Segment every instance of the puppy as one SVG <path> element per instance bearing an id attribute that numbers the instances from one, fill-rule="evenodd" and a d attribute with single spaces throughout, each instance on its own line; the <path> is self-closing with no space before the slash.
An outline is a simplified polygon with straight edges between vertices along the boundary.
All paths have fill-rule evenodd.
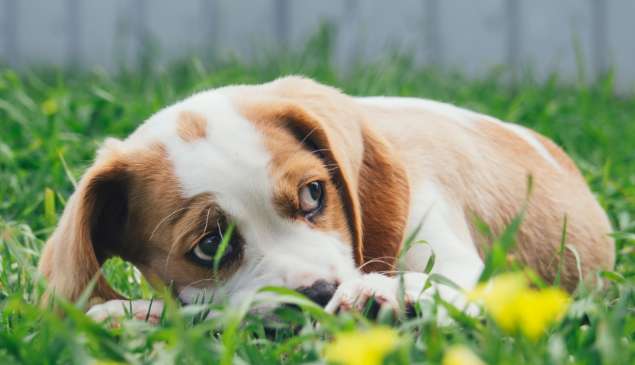
<path id="1" fill-rule="evenodd" d="M 393 273 L 403 269 L 406 300 L 414 303 L 436 291 L 450 302 L 461 303 L 461 292 L 438 286 L 425 289 L 425 268 L 432 253 L 435 257 L 432 272 L 441 274 L 467 290 L 475 285 L 484 266 L 483 257 L 490 242 L 475 225 L 478 218 L 497 235 L 524 209 L 514 256 L 550 282 L 558 270 L 563 227 L 567 220 L 565 242 L 575 250 L 565 250 L 561 283 L 569 290 L 598 270 L 613 268 L 614 248 L 609 221 L 572 161 L 550 140 L 528 129 L 450 105 L 422 99 L 390 97 L 350 97 L 332 88 L 301 77 L 287 77 L 260 85 L 229 86 L 196 94 L 153 115 L 125 140 L 107 139 L 69 200 L 59 224 L 45 246 L 40 265 L 52 292 L 71 300 L 77 299 L 94 277 L 98 279 L 91 296 L 98 304 L 88 312 L 97 319 L 124 314 L 121 298 L 100 275 L 100 267 L 109 257 L 118 256 L 132 263 L 153 285 L 170 287 L 183 303 L 191 303 L 203 296 L 238 304 L 265 286 L 282 286 L 301 291 L 331 312 L 359 308 L 373 295 L 381 305 L 397 308 L 400 280 Z M 162 309 L 159 302 L 151 309 L 146 301 L 132 301 L 133 312 L 144 317 L 149 309 L 154 317 Z M 413 233 L 415 243 L 407 252 L 400 252 L 405 238 Z M 533 187 L 528 195 L 528 176 L 533 177 Z M 402 254 L 405 264 L 398 268 L 395 263 Z M 227 246 L 219 248 L 227 234 Z"/>

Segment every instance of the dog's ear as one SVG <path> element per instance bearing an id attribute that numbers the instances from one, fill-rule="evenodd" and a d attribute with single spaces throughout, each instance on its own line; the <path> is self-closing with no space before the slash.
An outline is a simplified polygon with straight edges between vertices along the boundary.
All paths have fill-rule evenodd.
<path id="1" fill-rule="evenodd" d="M 112 155 L 106 157 L 102 156 L 85 174 L 80 181 L 75 192 L 70 198 L 58 225 L 46 244 L 39 265 L 39 270 L 46 278 L 48 282 L 47 296 L 54 294 L 75 302 L 92 280 L 96 278 L 96 284 L 89 298 L 98 298 L 106 300 L 123 298 L 110 287 L 101 273 L 101 265 L 108 258 L 120 250 L 122 246 L 129 214 L 128 209 L 130 175 L 124 162 L 116 156 Z"/>
<path id="2" fill-rule="evenodd" d="M 363 126 L 362 131 L 364 149 L 362 163 L 358 176 L 358 193 L 362 215 L 364 264 L 363 270 L 367 272 L 378 271 L 396 271 L 395 260 L 399 255 L 404 238 L 408 218 L 410 194 L 408 177 L 404 165 L 390 146 L 382 137 L 375 133 L 368 127 Z"/>
<path id="3" fill-rule="evenodd" d="M 244 109 L 250 110 L 248 117 L 281 121 L 295 134 L 299 141 L 309 146 L 310 150 L 316 151 L 329 167 L 345 207 L 353 243 L 356 263 L 365 271 L 386 271 L 395 270 L 395 259 L 399 254 L 406 227 L 409 204 L 409 184 L 405 168 L 388 143 L 367 124 L 364 113 L 352 99 L 335 89 L 299 77 L 288 77 L 267 85 L 275 91 L 277 98 L 269 100 L 262 100 L 262 94 L 255 102 L 243 100 L 244 105 L 251 104 Z"/>

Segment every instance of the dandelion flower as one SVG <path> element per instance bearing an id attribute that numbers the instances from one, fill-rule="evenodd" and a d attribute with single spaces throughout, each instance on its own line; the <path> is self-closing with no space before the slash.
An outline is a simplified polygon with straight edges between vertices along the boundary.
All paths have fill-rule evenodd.
<path id="1" fill-rule="evenodd" d="M 58 110 L 59 109 L 58 104 L 56 100 L 52 98 L 49 98 L 41 104 L 41 109 L 44 114 L 48 116 L 55 114 Z"/>
<path id="2" fill-rule="evenodd" d="M 485 309 L 501 329 L 509 333 L 519 332 L 532 341 L 537 341 L 549 326 L 563 318 L 568 308 L 570 300 L 567 294 L 560 289 L 552 287 L 538 290 L 530 288 L 527 280 L 522 273 L 511 273 L 500 275 L 485 283 L 478 286 L 475 290 L 467 295 L 470 300 L 482 302 Z"/>
<path id="3" fill-rule="evenodd" d="M 509 332 L 513 331 L 516 325 L 517 315 L 515 299 L 529 287 L 526 279 L 522 273 L 511 273 L 500 275 L 487 282 L 478 286 L 472 293 L 468 294 L 469 299 L 473 300 L 482 301 L 485 308 L 492 317 L 501 328 Z"/>
<path id="4" fill-rule="evenodd" d="M 546 328 L 554 322 L 559 321 L 565 314 L 569 304 L 569 298 L 567 294 L 561 290 L 556 288 L 548 288 L 540 291 L 534 290 L 526 290 L 517 298 L 518 322 L 518 326 L 520 330 L 525 336 L 534 341 L 538 340 L 544 332 Z"/>
<path id="5" fill-rule="evenodd" d="M 330 362 L 346 365 L 378 365 L 382 363 L 386 355 L 392 351 L 396 346 L 399 338 L 397 332 L 387 327 L 376 327 L 366 331 L 356 332 L 343 332 L 336 335 L 334 341 L 328 344 L 325 349 L 324 354 L 325 358 Z"/>
<path id="6" fill-rule="evenodd" d="M 458 345 L 452 347 L 447 350 L 442 361 L 442 365 L 485 365 L 485 363 L 475 354 L 466 346 Z"/>

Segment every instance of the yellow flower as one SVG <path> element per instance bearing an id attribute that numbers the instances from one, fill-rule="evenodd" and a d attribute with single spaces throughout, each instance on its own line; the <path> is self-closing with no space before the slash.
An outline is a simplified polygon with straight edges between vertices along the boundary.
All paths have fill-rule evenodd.
<path id="1" fill-rule="evenodd" d="M 517 299 L 519 308 L 522 308 L 522 313 L 518 314 L 518 325 L 522 333 L 527 337 L 535 341 L 539 339 L 546 328 L 554 322 L 559 321 L 566 313 L 569 303 L 569 298 L 567 294 L 561 290 L 556 288 L 548 288 L 540 291 L 534 290 L 528 290 L 522 293 Z"/>
<path id="2" fill-rule="evenodd" d="M 511 273 L 497 276 L 487 283 L 479 285 L 475 290 L 468 294 L 468 299 L 480 301 L 486 310 L 498 325 L 502 329 L 509 333 L 519 331 L 528 338 L 534 341 L 538 340 L 549 326 L 563 317 L 567 310 L 570 301 L 568 295 L 560 289 L 552 287 L 540 290 L 531 289 L 526 278 L 522 273 Z"/>
<path id="3" fill-rule="evenodd" d="M 442 361 L 442 365 L 486 365 L 476 354 L 474 354 L 471 350 L 465 346 L 458 345 L 452 347 L 447 350 Z"/>
<path id="4" fill-rule="evenodd" d="M 48 116 L 55 114 L 58 110 L 59 109 L 58 104 L 56 100 L 52 98 L 49 98 L 41 104 L 41 109 L 44 114 Z"/>
<path id="5" fill-rule="evenodd" d="M 336 335 L 334 341 L 328 344 L 325 349 L 324 354 L 325 358 L 330 362 L 346 365 L 378 365 L 382 363 L 386 355 L 396 347 L 399 338 L 397 332 L 387 327 L 376 327 L 369 330 L 360 332 L 343 332 Z"/>
<path id="6" fill-rule="evenodd" d="M 518 296 L 527 289 L 528 285 L 527 281 L 522 273 L 511 273 L 499 275 L 488 282 L 480 285 L 472 292 L 468 295 L 468 299 L 481 301 L 488 312 L 500 327 L 509 332 L 513 331 L 516 324 L 517 310 L 515 301 Z"/>

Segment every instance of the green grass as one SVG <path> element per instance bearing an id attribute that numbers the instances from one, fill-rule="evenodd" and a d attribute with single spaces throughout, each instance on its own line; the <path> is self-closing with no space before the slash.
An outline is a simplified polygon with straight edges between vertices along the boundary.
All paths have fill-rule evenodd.
<path id="1" fill-rule="evenodd" d="M 368 327 L 371 322 L 358 315 L 331 316 L 305 305 L 302 312 L 287 310 L 280 314 L 285 320 L 276 331 L 265 331 L 265 320 L 228 307 L 218 320 L 200 321 L 193 309 L 185 310 L 171 305 L 159 327 L 128 319 L 115 327 L 96 324 L 72 306 L 64 306 L 64 317 L 37 305 L 42 288 L 37 284 L 35 268 L 43 242 L 52 231 L 75 182 L 90 163 L 98 144 L 107 136 L 124 137 L 153 112 L 196 91 L 226 84 L 264 82 L 286 74 L 304 74 L 355 95 L 383 94 L 426 97 L 449 102 L 526 125 L 556 140 L 575 160 L 603 206 L 607 209 L 616 230 L 618 260 L 615 272 L 607 274 L 609 286 L 601 290 L 579 290 L 565 319 L 537 343 L 502 333 L 490 319 L 469 320 L 458 315 L 456 324 L 438 327 L 433 317 L 439 302 L 431 304 L 420 317 L 393 324 L 403 340 L 386 362 L 439 364 L 448 346 L 464 343 L 488 363 L 575 364 L 635 364 L 635 96 L 615 96 L 610 76 L 592 88 L 581 81 L 567 85 L 554 76 L 539 84 L 526 76 L 514 88 L 506 84 L 504 72 L 495 71 L 480 80 L 469 80 L 457 74 L 419 68 L 406 57 L 393 56 L 374 64 L 360 64 L 343 73 L 323 61 L 329 50 L 318 36 L 301 53 L 262 58 L 250 64 L 221 60 L 209 65 L 195 59 L 162 69 L 149 67 L 142 72 L 119 72 L 115 77 L 102 73 L 75 73 L 46 70 L 19 73 L 7 68 L 0 69 L 0 363 L 87 363 L 93 360 L 133 363 L 251 363 L 258 364 L 323 362 L 320 353 L 335 332 Z M 118 260 L 110 260 L 104 270 L 112 284 L 132 298 L 158 295 L 136 276 L 132 267 Z"/>

